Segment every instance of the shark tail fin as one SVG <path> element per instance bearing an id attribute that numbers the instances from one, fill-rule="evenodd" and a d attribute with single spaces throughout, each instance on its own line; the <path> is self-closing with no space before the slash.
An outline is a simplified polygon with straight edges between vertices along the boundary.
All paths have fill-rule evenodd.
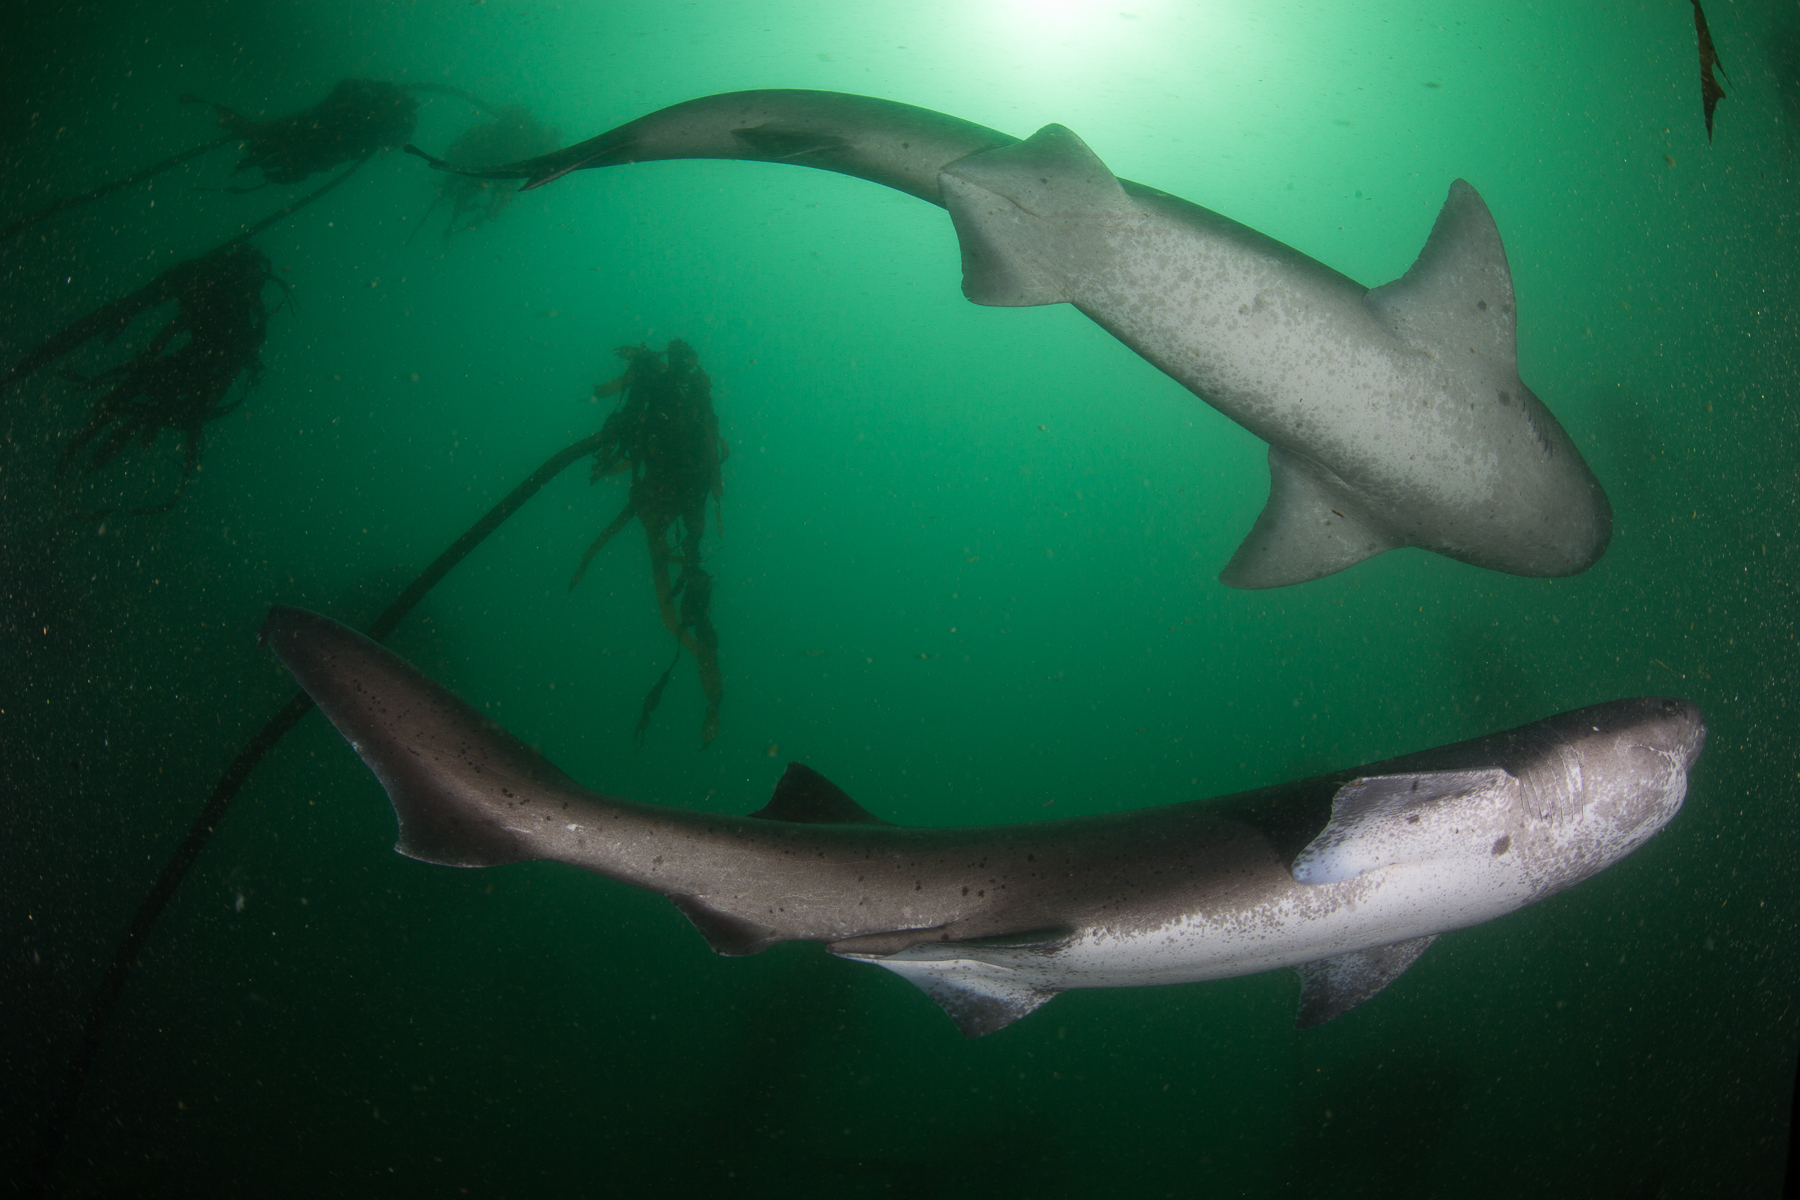
<path id="1" fill-rule="evenodd" d="M 577 170 L 614 165 L 634 161 L 630 154 L 635 142 L 630 136 L 620 137 L 616 129 L 579 144 L 532 158 L 509 163 L 478 167 L 460 165 L 430 154 L 409 142 L 402 147 L 403 151 L 425 160 L 433 169 L 472 178 L 502 180 L 523 179 L 520 191 L 538 188 Z"/>
<path id="2" fill-rule="evenodd" d="M 1048 257 L 1067 257 L 1074 245 L 1110 228 L 1135 222 L 1141 216 L 1112 173 L 1073 132 L 1060 125 L 1048 125 L 1022 142 L 973 154 L 949 164 L 939 176 L 939 184 L 958 236 L 964 271 L 964 295 L 974 303 L 996 306 L 1036 306 L 1071 300 L 1057 273 L 1049 268 Z"/>
<path id="3" fill-rule="evenodd" d="M 1326 469 L 1280 447 L 1271 446 L 1268 457 L 1271 479 L 1269 500 L 1249 533 L 1218 578 L 1227 586 L 1248 589 L 1272 588 L 1323 578 L 1404 543 L 1384 532 L 1363 514 L 1354 493 Z"/>
<path id="4" fill-rule="evenodd" d="M 540 755 L 380 645 L 333 620 L 296 608 L 275 606 L 259 634 L 384 785 L 399 822 L 398 852 L 419 860 L 448 866 L 481 867 L 545 857 L 529 819 L 521 815 L 534 800 L 588 793 Z"/>

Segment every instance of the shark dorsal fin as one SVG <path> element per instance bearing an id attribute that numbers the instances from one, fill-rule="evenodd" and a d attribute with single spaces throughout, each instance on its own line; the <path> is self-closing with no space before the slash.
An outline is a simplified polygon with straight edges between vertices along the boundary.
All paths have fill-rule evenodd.
<path id="1" fill-rule="evenodd" d="M 1291 868 L 1300 883 L 1320 885 L 1342 882 L 1382 867 L 1476 857 L 1479 861 L 1509 853 L 1519 780 L 1502 768 L 1485 769 L 1360 778 L 1345 785 L 1334 795 L 1332 815 L 1324 830 L 1298 854 Z"/>
<path id="2" fill-rule="evenodd" d="M 1064 302 L 1070 298 L 1041 251 L 1048 248 L 1053 258 L 1066 259 L 1094 231 L 1137 221 L 1142 217 L 1114 175 L 1072 131 L 1053 123 L 1020 143 L 972 154 L 946 166 L 938 180 L 959 239 L 964 271 L 964 295 L 974 303 L 996 306 L 1032 306 Z"/>
<path id="3" fill-rule="evenodd" d="M 867 811 L 822 775 L 801 763 L 791 762 L 778 783 L 768 804 L 750 816 L 757 818 L 798 823 L 891 825 Z"/>
<path id="4" fill-rule="evenodd" d="M 1249 533 L 1219 577 L 1226 586 L 1251 589 L 1269 588 L 1310 581 L 1333 573 L 1403 544 L 1385 534 L 1361 512 L 1361 502 L 1350 488 L 1325 469 L 1281 447 L 1271 446 L 1268 457 L 1271 483 L 1269 500 Z"/>
<path id="5" fill-rule="evenodd" d="M 1302 981 L 1302 997 L 1296 1024 L 1298 1028 L 1309 1028 L 1330 1020 L 1371 998 L 1411 966 L 1437 936 L 1430 935 L 1388 945 L 1344 954 L 1303 964 L 1295 968 Z"/>
<path id="6" fill-rule="evenodd" d="M 1405 346 L 1432 351 L 1448 361 L 1463 362 L 1472 354 L 1495 368 L 1516 374 L 1516 311 L 1511 275 L 1499 231 L 1486 204 L 1472 186 L 1460 179 L 1453 182 L 1447 199 L 1417 260 L 1401 278 L 1371 290 L 1365 300 L 1379 321 Z"/>

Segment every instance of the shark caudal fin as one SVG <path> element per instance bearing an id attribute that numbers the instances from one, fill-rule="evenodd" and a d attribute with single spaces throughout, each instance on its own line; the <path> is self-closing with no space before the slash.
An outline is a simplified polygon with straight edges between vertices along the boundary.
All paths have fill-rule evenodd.
<path id="1" fill-rule="evenodd" d="M 448 866 L 481 867 L 545 857 L 537 844 L 541 836 L 516 806 L 551 797 L 589 794 L 544 758 L 377 643 L 332 620 L 301 609 L 276 606 L 259 634 L 386 788 L 400 826 L 396 850 L 414 859 Z"/>
<path id="2" fill-rule="evenodd" d="M 523 180 L 519 191 L 530 190 L 543 186 L 577 170 L 631 162 L 635 141 L 628 131 L 614 130 L 578 144 L 528 159 L 482 167 L 463 166 L 432 155 L 409 142 L 402 147 L 405 152 L 425 160 L 433 169 L 472 178 L 500 180 Z"/>
<path id="3" fill-rule="evenodd" d="M 1360 515 L 1360 502 L 1350 488 L 1324 468 L 1280 447 L 1271 446 L 1268 456 L 1271 481 L 1269 500 L 1250 531 L 1218 578 L 1227 586 L 1248 589 L 1275 588 L 1328 576 L 1400 545 Z"/>
<path id="4" fill-rule="evenodd" d="M 1065 262 L 1081 254 L 1084 244 L 1112 229 L 1141 220 L 1141 214 L 1111 172 L 1074 133 L 1060 125 L 1048 125 L 1023 142 L 970 155 L 948 165 L 939 176 L 939 184 L 959 239 L 964 273 L 963 294 L 974 303 L 996 306 L 1035 306 L 1069 301 L 1059 274 L 1049 268 L 1050 259 Z"/>

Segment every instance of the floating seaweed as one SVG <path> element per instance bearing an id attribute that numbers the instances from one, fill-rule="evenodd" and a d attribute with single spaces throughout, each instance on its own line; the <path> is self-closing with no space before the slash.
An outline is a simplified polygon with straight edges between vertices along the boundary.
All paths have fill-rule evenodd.
<path id="1" fill-rule="evenodd" d="M 629 472 L 632 481 L 624 507 L 587 549 L 570 583 L 573 590 L 599 551 L 634 518 L 643 526 L 648 547 L 659 614 L 665 627 L 696 660 L 706 703 L 701 745 L 709 744 L 717 734 L 722 691 L 716 632 L 710 620 L 712 577 L 700 565 L 707 499 L 717 506 L 722 496 L 722 464 L 729 455 L 710 399 L 710 381 L 691 346 L 676 338 L 660 353 L 644 345 L 622 347 L 614 352 L 628 364 L 621 377 L 595 387 L 595 397 L 623 396 L 619 406 L 606 417 L 590 480 Z M 642 740 L 680 653 L 646 698 L 635 736 Z M 672 582 L 671 565 L 681 568 Z"/>
<path id="2" fill-rule="evenodd" d="M 148 447 L 166 430 L 185 435 L 183 474 L 172 496 L 163 504 L 128 510 L 139 515 L 170 510 L 199 466 L 203 425 L 234 410 L 261 375 L 260 353 L 274 309 L 266 307 L 262 295 L 270 283 L 287 290 L 250 239 L 336 188 L 367 161 L 367 155 L 309 194 L 289 203 L 214 250 L 170 267 L 135 292 L 101 307 L 50 336 L 0 376 L 0 394 L 30 374 L 62 358 L 98 336 L 110 344 L 142 314 L 172 302 L 178 310 L 134 358 L 87 377 L 66 371 L 65 376 L 90 389 L 107 389 L 91 410 L 89 420 L 64 449 L 55 474 L 61 480 L 80 462 L 84 475 L 107 466 L 135 440 Z M 228 399 L 241 377 L 245 386 L 235 399 Z"/>
<path id="3" fill-rule="evenodd" d="M 264 121 L 253 120 L 223 105 L 187 93 L 178 98 L 183 102 L 207 104 L 218 113 L 218 125 L 241 144 L 241 157 L 233 174 L 254 168 L 262 173 L 263 185 L 298 183 L 312 174 L 404 144 L 416 125 L 418 102 L 407 87 L 374 80 L 348 79 L 339 81 L 322 101 L 297 113 Z M 239 194 L 256 188 L 228 188 Z"/>
<path id="4" fill-rule="evenodd" d="M 272 309 L 266 308 L 261 295 L 269 282 L 285 287 L 272 273 L 268 258 L 252 245 L 238 243 L 178 265 L 121 303 L 142 308 L 173 300 L 178 311 L 134 358 L 88 377 L 69 375 L 90 390 L 105 390 L 92 408 L 89 420 L 66 446 L 56 467 L 59 480 L 78 464 L 87 475 L 106 467 L 134 440 L 147 448 L 166 430 L 184 437 L 182 476 L 173 494 L 163 503 L 134 512 L 161 512 L 172 508 L 198 467 L 204 425 L 235 410 L 263 375 L 260 354 Z"/>
<path id="5" fill-rule="evenodd" d="M 490 113 L 493 107 L 462 89 L 435 83 L 391 84 L 376 80 L 348 79 L 338 82 L 324 100 L 298 113 L 268 120 L 253 120 L 228 107 L 185 92 L 179 101 L 213 107 L 225 135 L 195 146 L 78 195 L 59 198 L 0 229 L 0 243 L 50 217 L 93 202 L 232 142 L 240 145 L 241 158 L 233 174 L 253 167 L 261 171 L 264 182 L 253 187 L 232 187 L 224 190 L 239 194 L 271 184 L 290 184 L 341 164 L 362 161 L 377 151 L 402 146 L 416 125 L 417 92 L 439 93 L 462 99 Z"/>
<path id="6" fill-rule="evenodd" d="M 1714 75 L 1715 69 L 1721 74 L 1726 74 L 1724 67 L 1719 61 L 1704 13 L 1698 0 L 1692 0 L 1695 21 L 1701 81 L 1704 122 L 1710 144 L 1713 136 L 1714 114 L 1718 101 L 1725 98 L 1726 94 Z"/>
<path id="7" fill-rule="evenodd" d="M 513 105 L 498 110 L 491 121 L 472 127 L 453 141 L 445 153 L 447 161 L 463 166 L 482 168 L 536 156 L 557 147 L 561 139 L 560 130 L 542 125 L 523 106 Z M 507 183 L 456 174 L 445 174 L 438 178 L 437 195 L 411 236 L 416 236 L 426 217 L 441 204 L 449 203 L 451 211 L 442 236 L 446 244 L 453 233 L 471 231 L 496 218 L 510 203 L 518 189 Z"/>

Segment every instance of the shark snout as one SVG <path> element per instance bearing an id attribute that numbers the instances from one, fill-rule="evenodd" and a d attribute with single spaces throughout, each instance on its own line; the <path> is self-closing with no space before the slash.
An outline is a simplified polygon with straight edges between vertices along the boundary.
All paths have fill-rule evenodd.
<path id="1" fill-rule="evenodd" d="M 1651 702 L 1664 718 L 1658 730 L 1662 750 L 1680 755 L 1686 769 L 1692 768 L 1704 746 L 1707 730 L 1701 713 L 1697 706 L 1681 699 L 1665 697 L 1654 698 Z"/>
<path id="2" fill-rule="evenodd" d="M 1699 708 L 1685 700 L 1671 697 L 1647 697 L 1628 703 L 1638 708 L 1621 740 L 1624 747 L 1647 752 L 1672 764 L 1677 764 L 1684 775 L 1692 769 L 1704 746 L 1707 730 Z"/>
<path id="3" fill-rule="evenodd" d="M 1647 696 L 1598 705 L 1564 715 L 1566 735 L 1574 744 L 1590 746 L 1590 753 L 1609 744 L 1620 749 L 1636 747 L 1679 761 L 1684 769 L 1691 768 L 1705 744 L 1706 726 L 1698 706 L 1677 697 Z"/>

